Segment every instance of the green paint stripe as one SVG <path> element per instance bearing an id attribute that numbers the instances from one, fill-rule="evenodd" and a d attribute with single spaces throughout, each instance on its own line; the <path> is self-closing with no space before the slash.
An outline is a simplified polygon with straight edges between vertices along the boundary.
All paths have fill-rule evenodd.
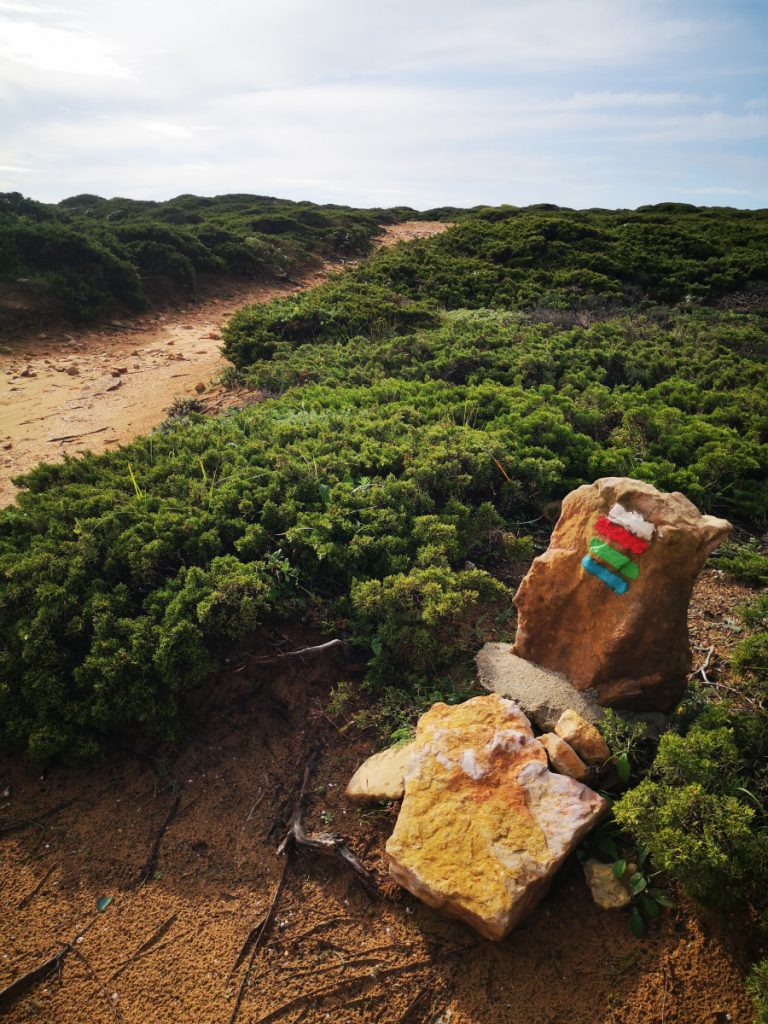
<path id="1" fill-rule="evenodd" d="M 590 541 L 589 550 L 591 554 L 619 572 L 623 577 L 634 580 L 639 577 L 639 567 L 630 557 L 618 551 L 606 542 L 595 537 Z"/>

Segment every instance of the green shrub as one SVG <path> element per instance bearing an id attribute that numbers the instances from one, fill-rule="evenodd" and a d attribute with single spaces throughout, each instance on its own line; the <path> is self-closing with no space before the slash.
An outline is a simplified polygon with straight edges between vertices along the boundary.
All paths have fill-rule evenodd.
<path id="1" fill-rule="evenodd" d="M 747 543 L 737 544 L 731 541 L 725 541 L 712 560 L 717 567 L 733 575 L 740 581 L 754 587 L 761 587 L 768 586 L 768 555 L 761 548 L 757 538 L 752 538 Z"/>
<path id="2" fill-rule="evenodd" d="M 768 959 L 764 959 L 752 967 L 747 979 L 747 991 L 754 1002 L 756 1015 L 754 1024 L 768 1024 Z"/>
<path id="3" fill-rule="evenodd" d="M 753 831 L 755 811 L 734 796 L 708 792 L 698 783 L 674 786 L 647 779 L 622 797 L 614 807 L 615 820 L 649 850 L 654 865 L 681 883 L 688 894 L 697 901 L 713 907 L 730 908 L 747 894 L 754 883 L 756 873 L 768 865 L 768 847 L 764 838 Z"/>
<path id="4" fill-rule="evenodd" d="M 493 601 L 509 603 L 509 590 L 486 573 L 478 570 L 451 571 L 448 567 L 433 566 L 366 582 L 354 582 L 351 589 L 351 605 L 356 625 L 355 634 L 365 640 L 373 653 L 370 668 L 371 680 L 387 684 L 391 679 L 393 665 L 405 682 L 423 681 L 446 670 L 460 653 L 473 648 L 472 628 L 479 604 Z"/>

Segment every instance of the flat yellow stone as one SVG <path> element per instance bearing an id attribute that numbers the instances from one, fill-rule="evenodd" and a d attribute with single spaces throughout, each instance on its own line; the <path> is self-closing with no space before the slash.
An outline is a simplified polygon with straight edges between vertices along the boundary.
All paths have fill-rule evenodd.
<path id="1" fill-rule="evenodd" d="M 598 794 L 569 777 L 549 772 L 545 750 L 534 737 L 528 720 L 515 703 L 492 694 L 455 706 L 436 704 L 420 719 L 405 779 L 405 797 L 394 832 L 387 844 L 392 878 L 426 903 L 447 914 L 462 919 L 488 938 L 502 939 L 543 897 L 558 866 L 608 809 Z"/>
<path id="2" fill-rule="evenodd" d="M 345 795 L 351 802 L 360 803 L 399 799 L 404 795 L 404 778 L 409 759 L 413 748 L 413 744 L 407 744 L 402 746 L 389 748 L 371 756 L 357 769 L 346 787 Z"/>

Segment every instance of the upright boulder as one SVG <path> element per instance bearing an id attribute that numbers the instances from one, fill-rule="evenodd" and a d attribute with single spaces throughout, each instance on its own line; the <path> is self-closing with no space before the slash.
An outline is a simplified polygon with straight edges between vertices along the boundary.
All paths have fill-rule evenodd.
<path id="1" fill-rule="evenodd" d="M 520 619 L 512 653 L 533 663 L 564 674 L 577 690 L 595 689 L 600 705 L 641 710 L 669 710 L 680 700 L 691 666 L 687 614 L 694 581 L 707 557 L 732 529 L 727 521 L 703 514 L 681 493 L 662 493 L 650 484 L 627 478 L 604 478 L 575 490 L 566 497 L 547 552 L 535 560 L 514 598 Z"/>
<path id="2" fill-rule="evenodd" d="M 603 797 L 571 778 L 549 772 L 544 747 L 534 737 L 529 722 L 515 703 L 493 694 L 450 707 L 439 702 L 420 718 L 405 779 L 405 797 L 394 831 L 387 844 L 392 878 L 430 906 L 467 922 L 488 939 L 501 939 L 541 900 L 562 861 L 608 809 Z"/>

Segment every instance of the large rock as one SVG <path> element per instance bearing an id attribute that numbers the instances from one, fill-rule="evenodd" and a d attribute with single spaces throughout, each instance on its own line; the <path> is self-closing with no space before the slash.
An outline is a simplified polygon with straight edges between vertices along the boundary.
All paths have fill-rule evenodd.
<path id="1" fill-rule="evenodd" d="M 406 744 L 402 746 L 388 748 L 369 757 L 356 771 L 346 787 L 345 795 L 352 803 L 364 803 L 400 799 L 404 792 L 404 777 L 414 744 Z"/>
<path id="2" fill-rule="evenodd" d="M 605 478 L 577 489 L 566 497 L 547 552 L 536 559 L 514 598 L 520 618 L 513 653 L 540 666 L 563 673 L 578 690 L 595 689 L 601 705 L 644 710 L 670 710 L 682 695 L 691 666 L 687 621 L 687 612 L 694 581 L 708 555 L 731 531 L 729 522 L 702 514 L 680 493 L 664 494 L 649 484 L 626 478 Z"/>
<path id="3" fill-rule="evenodd" d="M 541 900 L 562 861 L 608 809 L 603 798 L 576 780 L 549 772 L 545 750 L 534 737 L 528 720 L 513 702 L 490 694 L 453 707 L 436 703 L 420 720 L 406 777 L 405 796 L 393 835 L 387 843 L 391 875 L 396 881 L 432 907 L 466 922 L 487 938 L 501 939 Z"/>

